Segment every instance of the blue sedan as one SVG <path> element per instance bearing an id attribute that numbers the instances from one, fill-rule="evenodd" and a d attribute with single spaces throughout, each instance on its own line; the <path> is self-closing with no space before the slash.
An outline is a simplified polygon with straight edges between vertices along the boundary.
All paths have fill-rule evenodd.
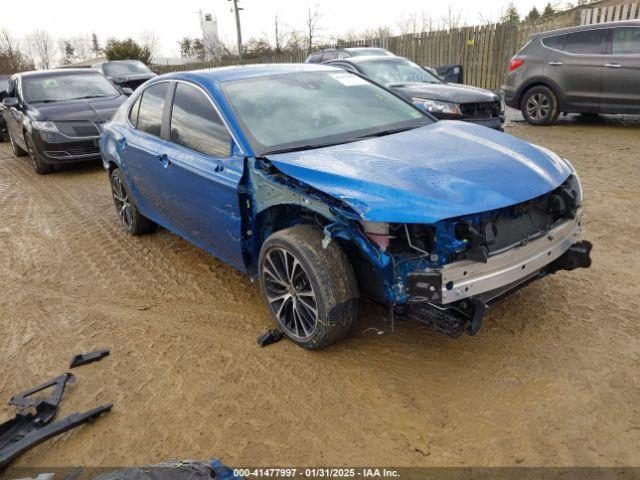
<path id="1" fill-rule="evenodd" d="M 318 349 L 345 338 L 356 323 L 361 294 L 389 305 L 395 313 L 405 313 L 451 336 L 478 332 L 488 305 L 523 286 L 556 271 L 590 266 L 590 242 L 576 240 L 581 231 L 582 189 L 573 165 L 549 150 L 481 126 L 455 121 L 438 121 L 391 92 L 358 75 L 328 66 L 307 64 L 236 67 L 161 75 L 137 90 L 105 127 L 100 145 L 118 215 L 127 233 L 138 235 L 163 226 L 258 280 L 268 308 L 279 329 L 303 348 Z"/>

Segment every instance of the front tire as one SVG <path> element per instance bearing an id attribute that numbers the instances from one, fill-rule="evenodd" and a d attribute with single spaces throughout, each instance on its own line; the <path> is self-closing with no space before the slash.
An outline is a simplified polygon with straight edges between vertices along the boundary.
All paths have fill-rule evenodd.
<path id="1" fill-rule="evenodd" d="M 299 225 L 274 233 L 263 243 L 259 259 L 259 273 L 261 289 L 271 314 L 281 330 L 299 346 L 309 349 L 322 349 L 347 337 L 357 320 L 359 298 L 357 282 L 351 264 L 341 247 L 334 241 L 323 247 L 323 231 L 312 225 Z"/>
<path id="2" fill-rule="evenodd" d="M 140 213 L 132 198 L 120 169 L 116 168 L 110 174 L 110 181 L 113 199 L 117 214 L 125 230 L 130 234 L 135 236 L 151 232 L 157 227 L 156 223 L 145 217 Z"/>
<path id="3" fill-rule="evenodd" d="M 554 92 L 549 88 L 545 86 L 536 86 L 527 91 L 522 99 L 521 110 L 524 118 L 529 124 L 537 126 L 545 126 L 554 123 L 557 119 L 560 113 L 557 98 Z"/>
<path id="4" fill-rule="evenodd" d="M 16 144 L 10 132 L 9 135 L 9 139 L 11 147 L 12 152 L 15 157 L 21 157 L 27 155 L 27 152 Z"/>
<path id="5" fill-rule="evenodd" d="M 53 167 L 43 162 L 40 154 L 35 147 L 33 140 L 29 136 L 25 134 L 25 143 L 27 147 L 27 152 L 29 156 L 34 170 L 38 175 L 42 175 L 47 174 L 53 171 Z"/>

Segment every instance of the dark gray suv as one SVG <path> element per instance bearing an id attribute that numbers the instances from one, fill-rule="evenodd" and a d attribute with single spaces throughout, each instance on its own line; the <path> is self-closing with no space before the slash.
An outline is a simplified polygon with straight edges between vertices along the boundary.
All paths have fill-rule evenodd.
<path id="1" fill-rule="evenodd" d="M 507 106 L 521 110 L 526 121 L 535 125 L 547 125 L 553 123 L 560 113 L 583 113 L 588 114 L 613 113 L 636 114 L 640 112 L 640 21 L 624 21 L 569 28 L 537 34 L 512 58 L 505 84 L 503 88 Z"/>

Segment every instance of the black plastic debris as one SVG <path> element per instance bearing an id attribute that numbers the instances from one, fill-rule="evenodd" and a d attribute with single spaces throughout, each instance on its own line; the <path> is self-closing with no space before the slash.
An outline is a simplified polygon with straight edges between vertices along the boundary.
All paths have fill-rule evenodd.
<path id="1" fill-rule="evenodd" d="M 264 347 L 274 343 L 278 342 L 283 339 L 284 335 L 282 331 L 275 329 L 269 330 L 259 337 L 258 336 L 257 343 L 262 347 Z"/>
<path id="2" fill-rule="evenodd" d="M 72 374 L 67 373 L 12 397 L 9 404 L 15 406 L 19 409 L 14 418 L 0 424 L 0 469 L 2 469 L 22 453 L 51 438 L 92 420 L 112 408 L 112 404 L 107 404 L 82 413 L 74 413 L 59 421 L 51 423 L 57 412 L 66 384 L 75 382 L 75 378 Z M 49 396 L 37 396 L 36 394 L 54 386 L 54 390 Z"/>
<path id="3" fill-rule="evenodd" d="M 99 349 L 91 352 L 78 354 L 73 357 L 70 362 L 69 368 L 73 368 L 85 365 L 93 362 L 98 361 L 110 354 L 110 351 L 107 349 Z"/>

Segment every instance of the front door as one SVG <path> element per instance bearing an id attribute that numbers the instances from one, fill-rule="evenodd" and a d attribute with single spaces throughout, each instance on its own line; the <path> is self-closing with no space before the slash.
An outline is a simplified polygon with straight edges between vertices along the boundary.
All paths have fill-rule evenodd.
<path id="1" fill-rule="evenodd" d="M 23 127 L 22 127 L 25 109 L 26 109 L 26 105 L 21 95 L 16 83 L 11 86 L 11 90 L 10 94 L 19 100 L 18 106 L 5 109 L 3 113 L 7 124 L 7 129 L 15 143 L 25 149 L 26 149 L 25 141 L 23 135 Z"/>
<path id="2" fill-rule="evenodd" d="M 619 27 L 611 29 L 610 45 L 608 52 L 604 57 L 604 67 L 602 94 L 602 113 L 640 113 L 640 90 L 638 83 L 640 76 L 640 27 L 628 27 Z"/>

